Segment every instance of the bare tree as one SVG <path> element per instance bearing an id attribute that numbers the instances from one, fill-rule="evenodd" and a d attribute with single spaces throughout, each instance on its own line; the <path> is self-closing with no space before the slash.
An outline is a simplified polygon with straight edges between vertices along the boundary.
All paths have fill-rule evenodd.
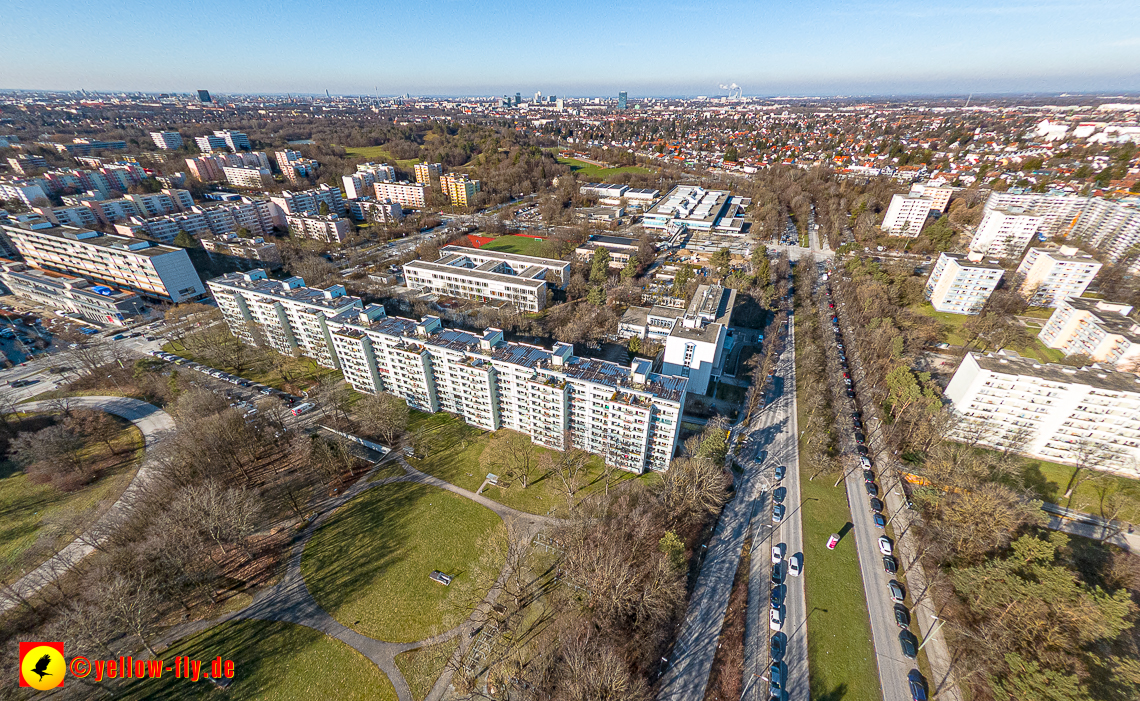
<path id="1" fill-rule="evenodd" d="M 1113 445 L 1089 438 L 1081 438 L 1076 441 L 1071 452 L 1074 457 L 1074 470 L 1067 484 L 1063 497 L 1071 500 L 1072 495 L 1079 485 L 1091 477 L 1090 470 L 1101 469 L 1115 462 L 1120 457 L 1120 450 Z"/>
<path id="2" fill-rule="evenodd" d="M 509 479 L 521 479 L 523 490 L 529 486 L 532 476 L 539 464 L 539 452 L 537 447 L 527 435 L 507 429 L 500 429 L 488 443 L 480 457 L 481 468 L 489 471 L 498 470 L 501 475 Z"/>
<path id="3" fill-rule="evenodd" d="M 407 429 L 410 411 L 405 401 L 387 393 L 366 396 L 357 403 L 356 410 L 364 423 L 367 431 L 379 436 L 387 445 L 394 445 L 397 440 Z"/>
<path id="4" fill-rule="evenodd" d="M 99 597 L 109 622 L 121 634 L 134 636 L 153 658 L 155 654 L 146 637 L 153 629 L 156 623 L 157 612 L 162 601 L 152 582 L 146 577 L 139 575 L 124 575 L 116 573 L 105 576 L 99 591 Z"/>

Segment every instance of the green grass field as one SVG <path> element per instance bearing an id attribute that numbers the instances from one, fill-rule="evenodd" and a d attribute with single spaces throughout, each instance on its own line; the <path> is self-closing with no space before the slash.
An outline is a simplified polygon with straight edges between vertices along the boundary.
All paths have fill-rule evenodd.
<path id="1" fill-rule="evenodd" d="M 490 438 L 490 434 L 469 426 L 445 413 L 429 414 L 412 411 L 408 431 L 413 434 L 422 429 L 427 437 L 424 443 L 431 447 L 428 455 L 407 460 L 413 467 L 471 491 L 476 491 L 485 479 L 486 471 L 480 467 L 480 457 Z M 552 512 L 556 515 L 563 514 L 566 508 L 566 497 L 555 475 L 543 475 L 540 471 L 525 490 L 517 480 L 507 487 L 487 486 L 481 494 L 500 503 L 525 512 L 543 515 Z M 602 459 L 597 456 L 590 456 L 585 477 L 580 481 L 584 486 L 575 495 L 576 502 L 590 494 L 606 490 Z M 618 470 L 612 477 L 611 486 L 636 475 Z M 639 479 L 651 480 L 654 474 L 648 473 Z M 539 447 L 539 454 L 556 452 Z"/>
<path id="2" fill-rule="evenodd" d="M 345 147 L 346 155 L 350 157 L 358 158 L 392 160 L 401 168 L 408 168 L 415 164 L 419 163 L 421 159 L 395 159 L 391 155 L 383 146 L 372 146 L 368 147 Z"/>
<path id="3" fill-rule="evenodd" d="M 580 174 L 592 180 L 604 181 L 611 176 L 624 172 L 646 174 L 652 172 L 648 169 L 640 166 L 629 166 L 609 168 L 605 168 L 584 162 L 574 158 L 558 157 L 557 162 L 570 166 L 573 172 Z"/>
<path id="4" fill-rule="evenodd" d="M 541 257 L 544 245 L 543 240 L 522 236 L 509 235 L 499 237 L 485 244 L 480 248 L 522 255 Z"/>
<path id="5" fill-rule="evenodd" d="M 1091 476 L 1078 485 L 1069 500 L 1063 497 L 1071 476 L 1075 470 L 1074 466 L 1065 465 L 1028 457 L 1023 459 L 1022 481 L 1024 485 L 1044 501 L 1100 516 L 1103 494 L 1107 514 L 1111 516 L 1111 502 L 1115 499 L 1122 503 L 1116 519 L 1134 523 L 1140 522 L 1140 480 L 1104 473 L 1086 471 L 1083 476 Z"/>
<path id="6" fill-rule="evenodd" d="M 369 489 L 344 506 L 317 530 L 307 546 L 300 567 L 314 599 L 339 621 L 365 635 L 392 642 L 414 642 L 445 631 L 462 622 L 485 593 L 502 565 L 503 555 L 492 542 L 495 531 L 506 528 L 495 513 L 467 499 L 436 488 L 409 483 L 397 483 Z M 434 569 L 456 577 L 447 588 L 428 578 Z"/>
<path id="7" fill-rule="evenodd" d="M 833 552 L 825 547 L 829 536 L 842 530 L 851 518 L 844 485 L 834 487 L 835 476 L 809 480 L 809 473 L 800 470 L 801 499 L 804 505 L 802 513 L 803 549 L 808 633 L 809 679 L 811 698 L 850 701 L 875 701 L 882 698 L 861 574 L 852 533 L 848 533 Z M 800 426 L 805 424 L 803 415 L 799 417 Z"/>
<path id="8" fill-rule="evenodd" d="M 929 303 L 911 305 L 909 309 L 915 312 L 935 319 L 942 323 L 945 334 L 944 341 L 950 345 L 961 346 L 965 345 L 966 341 L 960 333 L 960 329 L 972 316 L 956 314 L 935 311 Z M 1035 336 L 1029 345 L 1021 347 L 1012 347 L 1016 352 L 1025 357 L 1032 358 L 1043 362 L 1056 363 L 1065 357 L 1063 352 L 1045 347 Z M 975 347 L 975 351 L 986 351 L 984 346 Z M 1040 329 L 1029 328 L 1030 333 L 1034 333 Z"/>
<path id="9" fill-rule="evenodd" d="M 0 462 L 0 561 L 5 565 L 13 563 L 35 546 L 54 524 L 69 524 L 81 530 L 87 527 L 117 499 L 130 483 L 137 471 L 143 454 L 143 440 L 140 432 L 126 420 L 117 419 L 122 425 L 122 430 L 112 443 L 120 453 L 96 481 L 74 492 L 64 493 L 49 485 L 33 483 L 19 466 L 10 461 Z M 44 561 L 73 539 L 74 527 L 58 534 L 50 542 L 40 543 L 42 551 L 27 564 L 29 569 Z M 85 459 L 102 460 L 111 458 L 103 443 L 85 448 Z M 8 578 L 0 574 L 0 581 L 12 581 L 22 574 L 24 570 L 13 570 Z"/>
<path id="10" fill-rule="evenodd" d="M 438 644 L 414 649 L 396 656 L 396 663 L 408 684 L 415 701 L 423 701 L 442 672 L 448 661 L 460 642 L 459 635 Z"/>
<path id="11" fill-rule="evenodd" d="M 208 662 L 219 656 L 234 661 L 234 674 L 231 685 L 225 692 L 217 691 L 211 681 L 176 679 L 172 672 L 164 672 L 160 680 L 145 679 L 126 681 L 121 697 L 130 701 L 149 699 L 183 700 L 212 698 L 249 699 L 271 699 L 275 701 L 308 701 L 316 699 L 396 701 L 397 695 L 387 677 L 369 660 L 343 643 L 307 627 L 282 622 L 243 621 L 224 623 L 173 645 L 159 655 L 172 667 L 174 656 L 181 655 Z"/>

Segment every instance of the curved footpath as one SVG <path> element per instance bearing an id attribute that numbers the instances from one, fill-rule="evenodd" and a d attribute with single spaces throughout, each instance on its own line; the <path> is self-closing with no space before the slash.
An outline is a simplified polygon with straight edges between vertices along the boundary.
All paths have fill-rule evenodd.
<path id="1" fill-rule="evenodd" d="M 131 421 L 142 433 L 146 455 L 136 475 L 114 504 L 82 534 L 54 556 L 0 592 L 0 615 L 14 607 L 23 599 L 34 595 L 85 557 L 105 538 L 108 527 L 120 521 L 134 504 L 135 499 L 155 474 L 156 466 L 149 455 L 154 446 L 173 432 L 175 423 L 168 413 L 153 405 L 133 398 L 113 396 L 67 397 L 70 408 L 96 409 Z M 49 410 L 59 407 L 57 401 L 50 400 L 21 404 L 20 409 Z"/>

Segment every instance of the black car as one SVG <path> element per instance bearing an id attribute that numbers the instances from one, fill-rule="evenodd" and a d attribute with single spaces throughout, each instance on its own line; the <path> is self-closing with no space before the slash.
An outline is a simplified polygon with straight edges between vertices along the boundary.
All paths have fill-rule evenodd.
<path id="1" fill-rule="evenodd" d="M 909 659 L 916 659 L 918 651 L 917 645 L 918 643 L 916 636 L 908 630 L 900 631 L 899 638 L 900 644 L 902 649 L 903 655 Z"/>
<path id="2" fill-rule="evenodd" d="M 772 608 L 777 608 L 779 607 L 783 597 L 783 587 L 779 585 L 774 585 L 772 589 L 770 597 Z"/>
<path id="3" fill-rule="evenodd" d="M 890 591 L 892 601 L 896 603 L 902 603 L 905 598 L 905 593 L 901 584 L 895 580 L 892 579 L 888 584 Z"/>
<path id="4" fill-rule="evenodd" d="M 865 435 L 857 430 L 854 435 L 856 441 L 861 444 L 865 443 Z"/>
<path id="5" fill-rule="evenodd" d="M 898 627 L 902 629 L 909 629 L 910 621 L 910 614 L 904 605 L 895 605 L 894 612 L 895 620 Z"/>
<path id="6" fill-rule="evenodd" d="M 784 653 L 784 643 L 782 634 L 778 633 L 772 636 L 770 650 L 772 659 L 780 659 Z"/>
<path id="7" fill-rule="evenodd" d="M 877 498 L 870 498 L 870 507 L 872 511 L 879 512 L 883 510 L 884 506 L 882 502 Z"/>
<path id="8" fill-rule="evenodd" d="M 908 676 L 908 683 L 912 701 L 927 701 L 928 699 L 926 688 L 926 681 L 918 670 L 912 669 Z"/>
<path id="9" fill-rule="evenodd" d="M 882 556 L 882 560 L 885 572 L 892 575 L 897 573 L 897 561 L 893 556 L 885 555 Z"/>
<path id="10" fill-rule="evenodd" d="M 780 564 L 772 565 L 771 579 L 774 584 L 778 584 L 782 583 L 783 579 L 783 572 L 782 568 Z"/>
<path id="11" fill-rule="evenodd" d="M 873 513 L 873 521 L 875 526 L 880 529 L 885 529 L 886 521 L 884 517 L 881 513 Z"/>
<path id="12" fill-rule="evenodd" d="M 878 496 L 879 491 L 877 485 L 873 483 L 866 483 L 865 486 L 867 493 L 871 496 Z"/>
<path id="13" fill-rule="evenodd" d="M 853 399 L 856 397 L 856 393 L 851 389 L 847 389 L 846 392 L 847 397 Z"/>
<path id="14" fill-rule="evenodd" d="M 875 483 L 876 477 L 873 471 L 864 469 L 863 474 L 865 482 L 870 483 Z M 880 508 L 876 510 L 881 510 Z"/>
<path id="15" fill-rule="evenodd" d="M 787 491 L 786 487 L 781 486 L 775 489 L 773 493 L 773 498 L 776 503 L 783 503 L 786 497 Z"/>
<path id="16" fill-rule="evenodd" d="M 868 456 L 868 450 L 865 445 L 856 445 L 856 451 L 859 455 L 864 456 Z"/>

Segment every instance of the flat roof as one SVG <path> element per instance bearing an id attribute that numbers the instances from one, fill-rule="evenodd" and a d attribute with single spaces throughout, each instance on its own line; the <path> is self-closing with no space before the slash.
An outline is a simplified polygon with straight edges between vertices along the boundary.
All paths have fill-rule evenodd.
<path id="1" fill-rule="evenodd" d="M 42 235 L 83 244 L 142 256 L 153 257 L 185 250 L 156 243 L 149 240 L 103 233 L 77 227 L 63 225 L 33 229 L 5 224 L 1 227 L 18 235 Z"/>
<path id="2" fill-rule="evenodd" d="M 970 353 L 981 368 L 993 373 L 1032 377 L 1043 380 L 1060 383 L 1074 383 L 1108 391 L 1127 392 L 1140 395 L 1140 378 L 1134 374 L 1117 371 L 1096 364 L 1079 368 L 1056 364 L 1044 364 L 1032 359 L 1024 358 L 1012 351 L 1004 350 L 997 353 L 988 353 L 984 355 Z"/>
<path id="3" fill-rule="evenodd" d="M 217 285 L 242 291 L 246 291 L 289 301 L 300 302 L 338 314 L 342 312 L 346 306 L 361 308 L 363 303 L 360 298 L 343 294 L 343 287 L 335 285 L 325 290 L 305 286 L 289 287 L 287 281 L 262 278 L 250 280 L 243 272 L 232 272 L 208 281 L 208 285 Z M 330 291 L 341 293 L 334 296 L 325 293 Z M 338 286 L 341 290 L 335 290 Z"/>
<path id="4" fill-rule="evenodd" d="M 531 265 L 541 265 L 545 267 L 563 268 L 571 264 L 567 261 L 523 255 L 494 250 L 448 245 L 439 250 L 441 254 L 448 253 L 463 255 L 470 257 L 477 257 L 527 263 Z"/>

